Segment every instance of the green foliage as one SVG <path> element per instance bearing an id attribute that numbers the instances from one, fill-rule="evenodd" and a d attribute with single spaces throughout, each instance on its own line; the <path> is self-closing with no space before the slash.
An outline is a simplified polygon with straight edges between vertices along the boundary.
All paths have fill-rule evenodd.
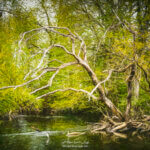
<path id="1" fill-rule="evenodd" d="M 24 72 L 23 70 L 26 66 L 23 64 L 24 65 L 19 67 L 18 68 L 16 58 L 18 38 L 19 39 L 21 33 L 29 30 L 35 27 L 35 18 L 31 12 L 21 13 L 19 9 L 12 12 L 16 15 L 14 16 L 9 16 L 2 19 L 0 18 L 1 19 L 0 26 L 0 87 L 7 85 L 17 85 L 23 83 Z M 0 115 L 2 115 L 6 114 L 11 111 L 11 112 L 15 112 L 31 110 L 38 110 L 41 106 L 40 101 L 36 101 L 34 96 L 29 94 L 30 90 L 26 88 L 20 88 L 18 89 L 11 89 L 1 90 L 0 93 Z"/>
<path id="2" fill-rule="evenodd" d="M 32 95 L 30 95 L 28 89 L 20 88 L 18 89 L 8 89 L 0 92 L 0 115 L 3 115 L 11 111 L 14 112 L 30 111 L 35 110 L 33 111 L 38 111 L 41 106 L 42 105 L 40 101 L 35 100 L 35 97 Z"/>
<path id="3" fill-rule="evenodd" d="M 32 76 L 28 76 L 26 80 L 24 80 L 25 75 L 32 70 L 37 67 L 43 53 L 36 54 L 42 49 L 46 49 L 52 44 L 61 44 L 69 50 L 73 47 L 68 39 L 51 32 L 44 30 L 37 32 L 28 33 L 22 43 L 21 50 L 18 45 L 18 41 L 24 32 L 47 25 L 54 26 L 68 27 L 73 33 L 77 32 L 85 41 L 87 48 L 87 53 L 89 64 L 94 71 L 100 81 L 102 81 L 106 78 L 108 74 L 107 70 L 124 68 L 135 60 L 146 72 L 149 79 L 150 75 L 149 69 L 150 65 L 149 55 L 150 57 L 149 30 L 148 25 L 149 11 L 150 9 L 146 1 L 141 2 L 137 1 L 120 1 L 116 4 L 112 1 L 107 2 L 100 0 L 98 1 L 88 0 L 39 0 L 35 6 L 31 7 L 24 4 L 18 1 L 14 1 L 14 3 L 2 1 L 6 9 L 11 8 L 10 14 L 5 12 L 0 19 L 0 87 L 12 85 L 18 85 L 33 78 Z M 70 66 L 61 70 L 54 80 L 52 86 L 43 90 L 39 91 L 35 94 L 31 96 L 30 92 L 47 84 L 52 76 L 54 72 L 49 72 L 43 76 L 38 80 L 31 83 L 24 87 L 13 89 L 7 89 L 0 92 L 0 115 L 7 113 L 10 111 L 17 112 L 22 110 L 29 111 L 36 109 L 42 110 L 45 107 L 60 110 L 70 109 L 73 111 L 81 110 L 100 111 L 105 108 L 101 102 L 92 100 L 88 102 L 88 96 L 80 92 L 67 91 L 65 92 L 59 92 L 39 100 L 35 100 L 36 97 L 57 89 L 64 89 L 70 87 L 77 89 L 84 89 L 90 92 L 94 87 L 90 78 L 86 71 L 78 65 Z M 120 110 L 125 112 L 127 92 L 127 85 L 126 81 L 130 72 L 130 68 L 126 71 L 121 73 L 114 73 L 109 80 L 104 84 L 102 84 L 106 94 Z M 133 96 L 132 100 L 133 104 L 133 108 L 137 108 L 141 107 L 144 111 L 148 113 L 150 102 L 148 96 L 150 94 L 145 92 L 149 90 L 142 69 L 137 65 L 136 76 L 140 84 L 140 95 L 137 101 L 134 96 L 134 88 L 133 91 Z M 43 61 L 42 67 L 59 67 L 62 61 L 64 63 L 75 61 L 73 57 L 67 54 L 60 48 L 52 48 Z M 136 34 L 135 41 L 133 45 L 133 35 L 127 28 L 125 24 L 131 28 Z M 76 42 L 76 50 L 78 53 L 81 43 Z M 62 33 L 69 34 L 67 30 L 59 29 L 58 31 Z M 119 21 L 113 11 L 115 10 L 121 21 Z M 39 70 L 35 75 L 39 75 L 43 71 Z M 96 91 L 93 95 L 100 96 Z M 56 59 L 61 62 L 51 61 Z"/>

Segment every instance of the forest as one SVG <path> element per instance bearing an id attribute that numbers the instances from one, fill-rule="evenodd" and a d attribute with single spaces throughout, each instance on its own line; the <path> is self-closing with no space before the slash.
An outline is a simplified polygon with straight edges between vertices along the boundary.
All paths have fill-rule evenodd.
<path id="1" fill-rule="evenodd" d="M 1 0 L 0 3 L 0 118 L 7 118 L 12 121 L 17 114 L 35 114 L 50 115 L 63 114 L 90 115 L 93 117 L 103 118 L 101 125 L 92 128 L 93 132 L 104 130 L 114 132 L 121 132 L 126 128 L 139 130 L 143 132 L 150 132 L 150 0 L 31 0 Z"/>

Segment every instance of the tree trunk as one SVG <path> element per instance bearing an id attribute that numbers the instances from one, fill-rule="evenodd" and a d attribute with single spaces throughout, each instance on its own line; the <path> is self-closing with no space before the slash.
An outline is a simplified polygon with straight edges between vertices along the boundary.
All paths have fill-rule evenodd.
<path id="1" fill-rule="evenodd" d="M 125 120 L 128 121 L 129 119 L 130 112 L 131 106 L 132 91 L 132 83 L 134 82 L 132 82 L 135 75 L 135 65 L 134 63 L 131 67 L 131 71 L 127 81 L 128 90 L 127 101 L 127 105 L 125 113 Z"/>
<path id="2" fill-rule="evenodd" d="M 106 96 L 103 88 L 100 84 L 97 89 L 99 94 L 100 94 L 100 100 L 101 100 L 105 103 L 107 107 L 111 109 L 112 113 L 118 117 L 119 117 L 120 120 L 124 120 L 123 116 L 119 109 L 117 109 L 117 107 L 113 104 L 111 100 L 106 97 Z M 96 75 L 88 64 L 89 63 L 85 63 L 85 61 L 81 60 L 79 60 L 79 64 L 83 66 L 85 68 L 89 75 L 92 81 L 94 86 L 96 86 L 99 82 L 99 81 Z"/>
<path id="3" fill-rule="evenodd" d="M 134 82 L 134 95 L 137 100 L 139 97 L 139 87 L 140 89 L 139 84 L 139 80 L 136 78 Z"/>

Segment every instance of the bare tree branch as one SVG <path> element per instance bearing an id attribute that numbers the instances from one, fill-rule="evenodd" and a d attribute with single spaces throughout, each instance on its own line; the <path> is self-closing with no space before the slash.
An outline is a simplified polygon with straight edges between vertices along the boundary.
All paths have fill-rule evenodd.
<path id="1" fill-rule="evenodd" d="M 14 88 L 15 89 L 19 87 L 22 87 L 36 80 L 37 80 L 47 72 L 45 69 L 40 75 L 22 84 L 18 85 L 7 86 L 0 88 L 0 90 L 11 88 Z"/>
<path id="2" fill-rule="evenodd" d="M 110 30 L 111 26 L 109 26 L 104 33 L 102 37 L 99 41 L 98 43 L 97 50 L 98 51 L 102 42 L 102 40 L 104 40 L 108 31 Z"/>
<path id="3" fill-rule="evenodd" d="M 35 29 L 28 31 L 23 34 L 21 39 L 19 42 L 19 47 L 21 51 L 21 44 L 26 34 L 31 33 L 29 32 L 39 31 L 43 29 L 45 30 L 46 29 L 58 34 L 64 37 L 66 37 L 72 40 L 72 49 L 71 51 L 67 50 L 64 46 L 56 44 L 52 46 L 54 47 L 58 47 L 62 49 L 68 54 L 74 57 L 76 61 L 77 62 L 70 62 L 63 64 L 57 68 L 46 68 L 42 73 L 44 74 L 50 70 L 51 71 L 56 71 L 51 77 L 48 82 L 48 84 L 33 91 L 31 94 L 35 93 L 40 90 L 44 89 L 51 86 L 55 77 L 59 72 L 62 69 L 66 67 L 71 65 L 78 64 L 82 66 L 87 72 L 92 81 L 93 85 L 97 88 L 93 88 L 92 93 L 96 90 L 98 91 L 100 98 L 98 99 L 105 103 L 108 108 L 111 109 L 112 112 L 122 120 L 123 120 L 123 116 L 121 112 L 119 110 L 113 103 L 110 99 L 107 98 L 103 87 L 102 88 L 101 84 L 106 82 L 110 77 L 112 73 L 113 70 L 110 70 L 108 77 L 103 81 L 99 81 L 97 76 L 89 65 L 87 61 L 87 57 L 86 52 L 87 54 L 86 47 L 84 40 L 80 37 L 73 34 L 68 28 L 62 27 L 51 27 L 45 26 L 47 27 L 43 27 Z M 81 42 L 80 49 L 78 56 L 75 53 L 75 45 L 74 41 L 75 39 L 79 40 Z M 10 88 L 14 87 L 15 88 L 26 85 L 31 82 L 37 79 L 43 75 L 41 73 L 39 76 L 21 85 L 15 86 L 9 86 L 1 88 L 1 89 Z M 94 98 L 92 94 L 82 89 L 78 90 L 72 88 L 68 88 L 69 90 L 73 90 L 77 92 L 82 92 L 86 93 L 90 96 Z M 65 34 L 58 31 L 56 30 L 58 29 L 63 29 L 68 31 L 69 33 L 70 34 Z M 54 92 L 50 92 L 48 93 L 38 97 L 39 98 L 41 98 L 47 95 L 47 94 L 56 93 Z M 82 50 L 84 57 L 83 59 L 79 56 L 81 51 Z M 59 89 L 55 91 L 63 91 L 67 89 L 65 89 Z M 43 61 L 43 57 L 40 61 L 41 62 Z M 39 63 L 38 67 L 39 66 L 41 66 L 41 63 Z"/>
<path id="4" fill-rule="evenodd" d="M 69 51 L 63 46 L 58 44 L 55 44 L 52 46 L 57 47 L 63 49 L 67 54 L 74 55 L 73 53 Z"/>
<path id="5" fill-rule="evenodd" d="M 64 63 L 63 62 L 57 59 L 55 59 L 48 62 L 49 63 L 54 62 L 55 61 L 60 63 Z"/>
<path id="6" fill-rule="evenodd" d="M 148 79 L 148 75 L 145 69 L 140 65 L 138 64 L 140 63 L 136 62 L 138 66 L 143 72 L 147 83 L 148 83 L 149 91 L 150 93 L 150 80 Z M 145 88 L 145 90 L 146 90 L 146 89 Z"/>
<path id="7" fill-rule="evenodd" d="M 45 58 L 48 51 L 53 48 L 53 45 L 52 45 L 46 49 L 43 53 L 43 55 L 39 63 L 36 68 L 30 71 L 29 70 L 29 74 L 28 72 L 24 78 L 24 80 L 33 72 L 34 72 L 34 76 L 37 72 L 35 72 L 36 70 L 40 68 L 44 60 L 44 58 Z"/>
<path id="8" fill-rule="evenodd" d="M 70 90 L 77 92 L 82 92 L 88 94 L 86 95 L 90 95 L 90 91 L 89 93 L 88 91 L 81 89 L 68 88 L 66 89 L 58 89 L 54 91 L 49 92 L 38 97 L 35 99 L 39 99 L 42 98 L 51 94 L 53 94 L 57 92 L 64 92 Z M 98 98 L 93 95 L 90 96 L 94 99 L 100 99 Z"/>
<path id="9" fill-rule="evenodd" d="M 130 33 L 131 32 L 133 34 L 136 35 L 136 32 L 135 32 L 131 28 L 128 23 L 128 25 L 126 24 L 127 22 L 126 20 L 125 22 L 121 21 L 120 17 L 117 15 L 117 13 L 115 12 L 115 10 L 113 10 L 114 13 L 116 17 L 119 20 L 120 23 L 122 23 Z M 126 23 L 125 23 L 126 22 Z"/>
<path id="10" fill-rule="evenodd" d="M 123 68 L 115 69 L 110 69 L 114 72 L 121 73 L 126 71 L 128 69 L 134 64 L 132 63 Z M 109 72 L 111 70 L 105 70 L 102 72 Z"/>
<path id="11" fill-rule="evenodd" d="M 22 87 L 34 81 L 39 79 L 41 77 L 46 73 L 49 71 L 53 71 L 56 70 L 56 71 L 52 76 L 49 81 L 49 84 L 40 88 L 35 90 L 36 91 L 31 92 L 31 94 L 32 94 L 42 89 L 44 89 L 52 85 L 52 82 L 55 77 L 59 72 L 61 69 L 71 65 L 78 64 L 77 62 L 71 62 L 64 64 L 57 68 L 51 70 L 47 69 L 46 69 L 38 76 L 22 84 L 18 85 L 7 86 L 0 88 L 0 90 L 11 88 L 14 88 L 15 89 L 19 87 Z"/>
<path id="12" fill-rule="evenodd" d="M 84 55 L 84 60 L 87 61 L 87 52 L 85 43 L 83 39 L 76 33 L 77 37 L 81 42 L 80 47 L 80 49 L 78 53 L 78 57 L 80 57 L 80 54 L 82 50 Z"/>
<path id="13" fill-rule="evenodd" d="M 50 87 L 52 84 L 53 80 L 57 74 L 58 74 L 60 70 L 71 65 L 78 64 L 77 62 L 70 62 L 68 63 L 62 64 L 52 76 L 49 81 L 48 83 Z"/>
<path id="14" fill-rule="evenodd" d="M 49 84 L 45 85 L 31 92 L 30 94 L 33 94 L 37 92 L 38 91 L 45 89 L 49 87 Z"/>
<path id="15" fill-rule="evenodd" d="M 98 83 L 93 89 L 90 93 L 89 98 L 90 100 L 91 95 L 96 91 L 99 86 L 100 85 L 104 83 L 109 80 L 113 71 L 114 70 L 109 70 L 109 74 L 106 79 Z"/>
<path id="16" fill-rule="evenodd" d="M 71 62 L 63 64 L 59 67 L 58 68 L 54 74 L 52 76 L 48 82 L 48 84 L 31 92 L 31 94 L 33 94 L 40 90 L 42 90 L 46 88 L 51 86 L 53 81 L 53 80 L 57 74 L 58 74 L 60 70 L 66 67 L 71 65 L 78 64 L 77 62 Z"/>
<path id="17" fill-rule="evenodd" d="M 68 28 L 64 27 L 56 27 L 48 26 L 45 26 L 38 28 L 30 30 L 31 31 L 27 31 L 22 34 L 21 38 L 18 43 L 19 49 L 20 51 L 22 49 L 21 44 L 26 34 L 37 31 L 44 30 L 49 30 L 60 35 L 65 37 L 69 37 L 72 36 L 73 38 L 77 38 Z M 69 33 L 70 34 L 65 34 L 55 30 L 53 29 L 63 29 L 68 31 Z"/>
<path id="18" fill-rule="evenodd" d="M 35 54 L 28 58 L 28 60 L 34 57 L 39 54 L 42 54 L 42 51 L 40 51 L 36 53 Z"/>
<path id="19" fill-rule="evenodd" d="M 13 15 L 17 17 L 18 15 L 14 13 L 12 13 L 14 12 L 10 10 L 0 9 L 0 12 L 6 12 Z"/>
<path id="20" fill-rule="evenodd" d="M 118 72 L 119 73 L 124 72 L 134 64 L 132 63 L 123 68 L 117 70 L 113 70 L 114 72 Z"/>

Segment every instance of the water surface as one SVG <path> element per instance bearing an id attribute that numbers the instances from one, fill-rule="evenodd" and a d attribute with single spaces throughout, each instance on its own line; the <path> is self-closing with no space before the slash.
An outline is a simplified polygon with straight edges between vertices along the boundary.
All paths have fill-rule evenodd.
<path id="1" fill-rule="evenodd" d="M 88 123 L 80 118 L 75 117 L 71 116 L 52 116 L 54 117 L 47 116 L 43 117 L 43 116 L 20 116 L 12 121 L 0 122 L 0 150 L 85 150 L 83 149 L 90 150 L 130 150 L 128 149 L 137 150 L 150 150 L 150 139 L 148 138 L 141 139 L 140 137 L 131 137 L 127 139 L 118 138 L 118 137 L 111 138 L 107 135 L 99 134 L 93 135 L 88 132 L 87 127 Z M 86 134 L 74 137 L 68 137 L 66 136 L 68 132 L 75 132 L 73 131 L 85 132 Z M 36 131 L 36 129 L 41 131 Z"/>

